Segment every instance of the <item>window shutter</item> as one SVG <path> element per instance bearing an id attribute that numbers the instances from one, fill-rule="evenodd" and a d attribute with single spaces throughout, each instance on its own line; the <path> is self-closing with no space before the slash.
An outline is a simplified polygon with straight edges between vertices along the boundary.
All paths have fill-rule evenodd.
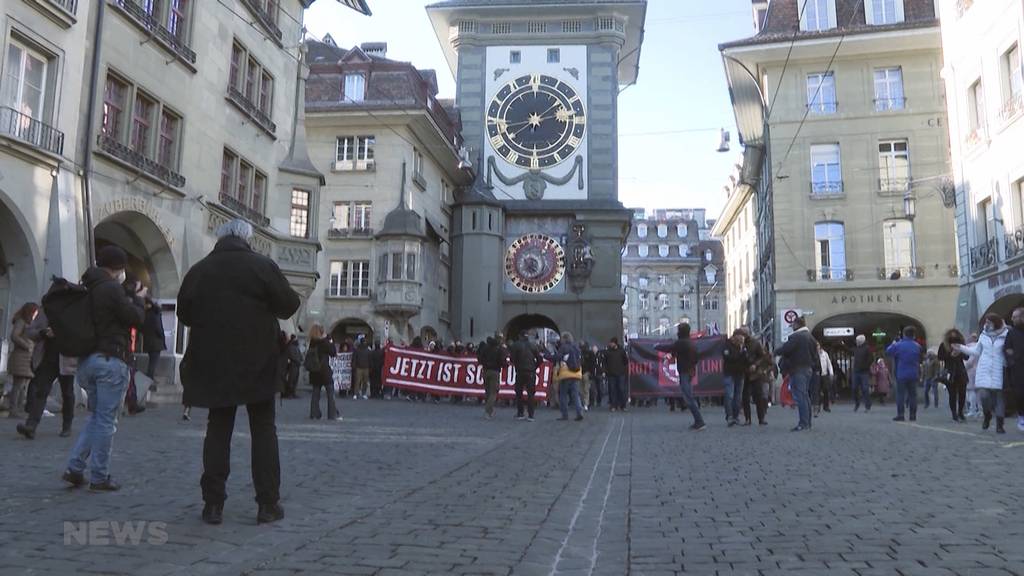
<path id="1" fill-rule="evenodd" d="M 837 26 L 836 7 L 835 0 L 827 0 L 828 20 L 829 28 L 836 28 Z"/>
<path id="2" fill-rule="evenodd" d="M 808 28 L 807 21 L 807 9 L 805 5 L 809 2 L 813 2 L 815 0 L 800 0 L 798 3 L 798 11 L 800 15 L 800 29 L 805 32 Z"/>
<path id="3" fill-rule="evenodd" d="M 874 25 L 874 2 L 879 0 L 864 0 L 864 5 L 866 24 L 869 25 Z"/>
<path id="4" fill-rule="evenodd" d="M 896 22 L 905 22 L 904 8 L 905 0 L 894 0 L 896 13 Z"/>

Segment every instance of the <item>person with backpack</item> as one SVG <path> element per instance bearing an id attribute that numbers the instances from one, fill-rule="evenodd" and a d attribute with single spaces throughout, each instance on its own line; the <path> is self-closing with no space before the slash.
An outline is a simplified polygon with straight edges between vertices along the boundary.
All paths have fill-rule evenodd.
<path id="1" fill-rule="evenodd" d="M 55 335 L 49 324 L 45 311 L 40 310 L 25 332 L 26 336 L 35 342 L 32 360 L 34 376 L 29 386 L 28 407 L 28 415 L 25 423 L 17 425 L 17 432 L 28 439 L 34 439 L 36 430 L 41 420 L 54 380 L 59 380 L 62 402 L 61 412 L 62 424 L 59 437 L 70 437 L 73 419 L 75 401 L 74 388 L 75 374 L 77 370 L 77 359 L 60 354 L 54 341 Z"/>
<path id="2" fill-rule="evenodd" d="M 484 344 L 477 350 L 477 358 L 483 369 L 483 375 L 485 390 L 485 414 L 488 419 L 494 419 L 494 407 L 498 397 L 500 382 L 500 373 L 503 368 L 508 365 L 508 351 L 504 344 L 502 335 L 498 333 L 493 337 L 488 337 Z"/>
<path id="3" fill-rule="evenodd" d="M 579 386 L 583 376 L 582 367 L 582 355 L 579 347 L 575 344 L 573 336 L 570 332 L 563 332 L 561 336 L 561 342 L 558 349 L 558 356 L 559 362 L 557 370 L 557 378 L 559 382 L 559 405 L 561 413 L 559 420 L 568 420 L 568 403 L 571 399 L 576 412 L 575 421 L 583 421 L 583 409 L 580 395 Z"/>
<path id="4" fill-rule="evenodd" d="M 677 368 L 678 378 L 682 398 L 692 414 L 694 422 L 689 428 L 694 431 L 702 431 L 706 429 L 706 425 L 702 416 L 699 405 L 693 394 L 693 381 L 696 376 L 698 357 L 697 350 L 690 337 L 691 329 L 689 323 L 679 323 L 677 330 L 677 340 L 671 343 L 659 344 L 654 349 L 674 355 Z"/>
<path id="5" fill-rule="evenodd" d="M 82 325 L 75 327 L 68 326 L 52 309 L 47 308 L 46 312 L 57 338 L 58 349 L 62 346 L 61 340 L 72 331 L 79 335 L 88 334 L 93 336 L 91 348 L 80 360 L 77 373 L 79 383 L 88 396 L 89 405 L 92 410 L 71 451 L 63 479 L 76 488 L 86 483 L 84 472 L 88 466 L 90 472 L 89 487 L 91 491 L 116 491 L 121 487 L 110 478 L 110 459 L 118 412 L 129 382 L 128 360 L 130 331 L 144 323 L 144 303 L 147 290 L 144 286 L 133 294 L 123 286 L 128 256 L 122 248 L 108 244 L 97 253 L 96 266 L 88 269 L 83 276 L 83 283 L 88 292 L 88 308 L 91 312 L 91 319 L 80 318 Z"/>
<path id="6" fill-rule="evenodd" d="M 217 229 L 218 240 L 212 251 L 189 270 L 182 281 L 178 296 L 177 316 L 181 323 L 190 328 L 190 337 L 180 371 L 184 391 L 183 400 L 187 405 L 208 408 L 208 418 L 203 450 L 203 471 L 200 483 L 204 505 L 201 519 L 208 524 L 221 524 L 230 467 L 230 450 L 237 408 L 246 405 L 251 441 L 251 465 L 258 509 L 257 524 L 277 521 L 285 517 L 280 503 L 280 466 L 276 426 L 275 400 L 280 376 L 278 368 L 280 321 L 291 318 L 300 307 L 300 299 L 274 260 L 252 249 L 253 226 L 244 220 L 234 219 Z"/>
<path id="7" fill-rule="evenodd" d="M 7 394 L 6 408 L 9 412 L 9 418 L 25 418 L 25 407 L 29 383 L 33 377 L 32 361 L 35 342 L 25 334 L 27 329 L 38 313 L 38 305 L 30 302 L 23 305 L 13 316 L 10 340 L 12 345 L 8 363 L 8 371 L 13 379 L 11 387 Z"/>
<path id="8" fill-rule="evenodd" d="M 310 419 L 317 420 L 323 418 L 320 406 L 320 393 L 322 388 L 327 399 L 327 420 L 342 420 L 336 405 L 333 383 L 333 373 L 330 364 L 330 359 L 336 355 L 334 344 L 327 336 L 322 325 L 314 324 L 310 330 L 310 341 L 304 359 L 304 366 L 309 374 L 309 380 L 312 390 L 310 409 Z"/>

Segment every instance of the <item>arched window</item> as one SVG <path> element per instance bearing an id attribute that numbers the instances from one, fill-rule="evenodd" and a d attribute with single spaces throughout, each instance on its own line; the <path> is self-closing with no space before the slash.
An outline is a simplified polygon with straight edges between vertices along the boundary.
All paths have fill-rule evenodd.
<path id="1" fill-rule="evenodd" d="M 647 224 L 637 224 L 637 237 L 642 239 L 647 237 Z"/>
<path id="2" fill-rule="evenodd" d="M 657 298 L 660 311 L 661 310 L 667 310 L 669 306 L 669 298 L 668 294 L 664 293 L 660 293 Z"/>
<path id="3" fill-rule="evenodd" d="M 638 247 L 638 255 L 641 257 L 647 257 L 648 255 L 649 250 L 649 246 L 646 244 L 640 244 Z"/>
<path id="4" fill-rule="evenodd" d="M 683 223 L 679 223 L 676 227 L 678 237 L 683 238 L 687 237 L 688 233 L 688 228 L 687 224 Z"/>
<path id="5" fill-rule="evenodd" d="M 669 246 L 665 244 L 663 244 L 658 246 L 659 252 L 659 256 L 663 258 L 667 258 L 669 255 Z"/>
<path id="6" fill-rule="evenodd" d="M 658 238 L 666 238 L 668 235 L 668 228 L 667 224 L 658 224 L 657 228 Z"/>

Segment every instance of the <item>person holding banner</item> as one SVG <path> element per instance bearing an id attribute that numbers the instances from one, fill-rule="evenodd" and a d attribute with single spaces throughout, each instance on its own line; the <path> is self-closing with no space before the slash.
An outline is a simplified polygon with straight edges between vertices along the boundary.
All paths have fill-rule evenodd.
<path id="1" fill-rule="evenodd" d="M 662 344 L 655 346 L 656 350 L 669 353 L 675 357 L 681 395 L 693 416 L 694 422 L 689 428 L 694 431 L 703 431 L 706 427 L 697 401 L 693 393 L 692 382 L 695 377 L 698 359 L 697 350 L 690 338 L 690 325 L 686 323 L 680 323 L 677 329 L 677 341 L 670 343 Z"/>
<path id="2" fill-rule="evenodd" d="M 500 380 L 500 373 L 503 368 L 508 365 L 508 351 L 504 345 L 502 334 L 498 333 L 493 337 L 488 337 L 485 343 L 478 349 L 477 358 L 482 366 L 484 382 L 486 392 L 485 411 L 487 419 L 494 419 L 494 408 L 498 395 Z"/>
<path id="3" fill-rule="evenodd" d="M 603 353 L 608 392 L 610 412 L 616 411 L 625 412 L 628 399 L 627 371 L 629 364 L 629 359 L 624 349 L 620 347 L 617 338 L 612 338 L 607 348 Z"/>
<path id="4" fill-rule="evenodd" d="M 522 332 L 510 351 L 512 364 L 515 369 L 515 388 L 517 415 L 515 419 L 533 422 L 535 414 L 536 371 L 543 361 L 539 350 L 531 343 L 527 332 Z M 524 403 L 524 391 L 527 398 Z M 525 407 L 527 416 L 523 416 Z"/>

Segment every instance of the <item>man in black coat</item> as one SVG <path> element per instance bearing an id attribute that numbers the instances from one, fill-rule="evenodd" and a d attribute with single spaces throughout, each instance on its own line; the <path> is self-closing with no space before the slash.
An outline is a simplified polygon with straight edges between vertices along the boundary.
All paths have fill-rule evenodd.
<path id="1" fill-rule="evenodd" d="M 177 316 L 182 323 L 191 328 L 189 343 L 181 367 L 185 405 L 210 408 L 203 455 L 204 472 L 201 481 L 204 502 L 203 521 L 213 524 L 220 524 L 226 495 L 225 486 L 229 474 L 230 444 L 237 406 L 247 405 L 252 443 L 252 474 L 259 508 L 257 523 L 274 522 L 285 515 L 279 504 L 280 467 L 275 422 L 274 396 L 278 388 L 279 320 L 290 318 L 299 308 L 300 300 L 274 261 L 252 250 L 249 243 L 253 235 L 253 227 L 243 220 L 231 220 L 218 230 L 219 239 L 213 251 L 189 270 L 182 283 L 178 298 Z"/>
<path id="2" fill-rule="evenodd" d="M 612 338 L 603 354 L 603 363 L 605 367 L 608 390 L 610 412 L 618 411 L 625 412 L 628 399 L 628 373 L 629 361 L 625 350 L 619 346 L 618 338 Z"/>
<path id="3" fill-rule="evenodd" d="M 1013 311 L 1011 319 L 1013 325 L 1007 334 L 1005 348 L 1008 364 L 1009 387 L 1015 397 L 1017 417 L 1018 421 L 1017 427 L 1020 431 L 1024 432 L 1024 308 L 1018 308 Z"/>
<path id="4" fill-rule="evenodd" d="M 680 323 L 677 330 L 677 340 L 672 343 L 657 345 L 656 350 L 670 353 L 675 357 L 680 388 L 682 397 L 694 418 L 694 422 L 689 428 L 695 431 L 703 431 L 706 427 L 699 406 L 693 394 L 692 384 L 696 376 L 698 357 L 696 348 L 690 338 L 690 325 L 686 323 Z"/>
<path id="5" fill-rule="evenodd" d="M 510 352 L 511 362 L 515 369 L 515 388 L 517 413 L 516 420 L 527 418 L 529 422 L 533 422 L 535 414 L 536 371 L 543 361 L 541 354 L 535 345 L 530 342 L 528 332 L 523 332 L 512 346 Z M 527 398 L 525 404 L 523 399 L 524 391 Z M 524 405 L 528 415 L 524 417 Z"/>
<path id="6" fill-rule="evenodd" d="M 145 299 L 145 319 L 142 330 L 144 349 L 148 356 L 146 374 L 150 379 L 154 379 L 158 362 L 161 354 L 166 349 L 165 336 L 161 309 L 160 305 L 151 299 Z"/>
<path id="7" fill-rule="evenodd" d="M 784 359 L 789 376 L 789 383 L 791 392 L 798 411 L 798 425 L 791 430 L 797 432 L 811 429 L 811 412 L 809 388 L 813 373 L 814 366 L 818 365 L 820 371 L 820 361 L 817 351 L 817 343 L 810 332 L 803 317 L 798 317 L 790 324 L 794 331 L 783 345 L 775 353 Z"/>
<path id="8" fill-rule="evenodd" d="M 291 334 L 287 346 L 286 352 L 288 361 L 286 386 L 283 397 L 288 398 L 297 398 L 297 389 L 300 372 L 304 358 L 295 334 Z"/>

